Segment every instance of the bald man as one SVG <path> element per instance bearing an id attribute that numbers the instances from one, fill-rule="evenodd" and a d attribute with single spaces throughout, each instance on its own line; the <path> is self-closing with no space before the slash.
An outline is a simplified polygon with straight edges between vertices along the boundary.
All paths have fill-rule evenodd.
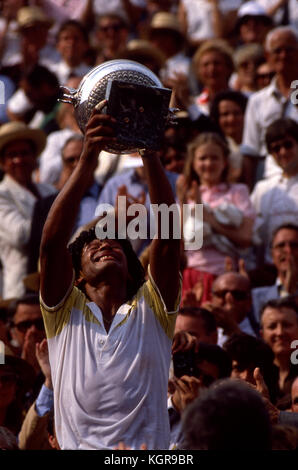
<path id="1" fill-rule="evenodd" d="M 236 272 L 227 272 L 217 277 L 212 286 L 212 296 L 211 301 L 203 305 L 203 307 L 209 309 L 215 316 L 218 328 L 218 343 L 221 347 L 227 338 L 236 333 L 244 332 L 251 335 L 256 336 L 259 327 L 253 322 L 253 318 L 251 314 L 251 288 L 249 279 L 245 276 Z"/>

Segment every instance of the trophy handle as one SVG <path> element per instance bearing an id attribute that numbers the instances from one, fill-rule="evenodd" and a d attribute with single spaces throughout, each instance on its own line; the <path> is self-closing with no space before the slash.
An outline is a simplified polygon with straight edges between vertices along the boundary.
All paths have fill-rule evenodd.
<path id="1" fill-rule="evenodd" d="M 77 104 L 77 90 L 73 88 L 64 86 L 60 86 L 60 96 L 58 97 L 58 101 L 71 104 L 74 106 Z"/>
<path id="2" fill-rule="evenodd" d="M 166 117 L 166 121 L 167 125 L 172 124 L 177 124 L 177 117 L 176 113 L 181 110 L 178 108 L 169 108 L 168 113 L 168 115 Z"/>

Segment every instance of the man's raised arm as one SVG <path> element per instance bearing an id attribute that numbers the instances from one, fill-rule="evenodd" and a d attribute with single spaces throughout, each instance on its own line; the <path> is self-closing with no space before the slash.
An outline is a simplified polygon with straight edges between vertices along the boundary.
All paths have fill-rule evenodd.
<path id="1" fill-rule="evenodd" d="M 67 292 L 72 281 L 73 272 L 71 256 L 68 251 L 67 246 L 75 223 L 81 200 L 87 188 L 90 177 L 93 174 L 98 162 L 98 154 L 107 144 L 115 141 L 113 125 L 114 121 L 110 116 L 102 115 L 100 110 L 94 110 L 86 127 L 83 150 L 78 164 L 70 178 L 57 197 L 52 206 L 45 224 L 42 236 L 40 254 L 41 296 L 46 305 L 51 306 L 55 306 L 63 299 Z"/>
<path id="2" fill-rule="evenodd" d="M 180 225 L 180 220 L 178 212 L 172 217 L 173 213 L 169 210 L 169 217 L 163 221 L 169 224 L 168 230 L 169 236 L 165 233 L 161 233 L 162 229 L 161 221 L 162 217 L 162 210 L 156 218 L 156 225 L 158 228 L 158 237 L 153 239 L 150 249 L 150 270 L 154 281 L 159 289 L 168 311 L 174 310 L 175 302 L 177 299 L 179 288 L 180 242 L 180 238 L 174 239 L 174 233 L 179 235 Z M 140 152 L 142 156 L 151 204 L 159 205 L 164 204 L 169 208 L 176 203 L 172 189 L 161 163 L 160 159 L 155 152 Z M 178 205 L 175 209 L 178 210 Z"/>

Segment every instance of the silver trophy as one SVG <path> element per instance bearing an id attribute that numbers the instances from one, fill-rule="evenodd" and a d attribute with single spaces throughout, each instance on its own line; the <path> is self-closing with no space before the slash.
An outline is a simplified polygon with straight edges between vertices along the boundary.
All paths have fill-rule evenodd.
<path id="1" fill-rule="evenodd" d="M 84 133 L 85 127 L 94 108 L 97 104 L 106 99 L 108 103 L 104 112 L 113 116 L 117 119 L 117 142 L 104 150 L 114 153 L 122 153 L 133 152 L 141 148 L 146 148 L 155 150 L 159 147 L 167 122 L 175 122 L 175 110 L 169 108 L 171 90 L 164 88 L 158 77 L 148 68 L 139 63 L 125 59 L 108 61 L 96 67 L 84 76 L 77 90 L 66 87 L 60 87 L 61 91 L 60 101 L 70 103 L 74 106 L 76 119 L 80 129 Z"/>

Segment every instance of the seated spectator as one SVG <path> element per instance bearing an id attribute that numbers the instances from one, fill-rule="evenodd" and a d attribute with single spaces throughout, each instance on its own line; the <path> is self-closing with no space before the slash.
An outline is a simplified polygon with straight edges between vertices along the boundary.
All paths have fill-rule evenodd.
<path id="1" fill-rule="evenodd" d="M 225 272 L 225 261 L 227 255 L 231 256 L 235 267 L 238 259 L 243 256 L 243 250 L 251 244 L 252 230 L 254 218 L 254 211 L 250 202 L 247 186 L 240 184 L 229 184 L 226 179 L 229 172 L 229 150 L 226 144 L 218 134 L 212 133 L 203 133 L 193 140 L 188 150 L 188 155 L 185 163 L 184 172 L 177 180 L 177 193 L 180 204 L 188 203 L 193 205 L 203 203 L 203 216 L 204 220 L 203 233 L 203 248 L 196 250 L 187 250 L 186 254 L 188 261 L 188 266 L 183 274 L 183 295 L 196 284 L 198 280 L 202 280 L 207 299 L 210 299 L 212 281 L 215 277 Z M 184 239 L 193 238 L 193 219 L 191 215 L 184 223 Z M 191 230 L 187 228 L 189 220 L 191 224 Z"/>
<path id="2" fill-rule="evenodd" d="M 256 181 L 263 177 L 268 178 L 280 173 L 278 166 L 272 157 L 268 153 L 266 147 L 265 138 L 266 130 L 271 123 L 281 118 L 290 118 L 296 121 L 298 120 L 298 111 L 296 106 L 291 101 L 291 95 L 293 91 L 291 87 L 292 81 L 297 79 L 298 73 L 298 39 L 297 32 L 288 26 L 274 28 L 266 37 L 265 50 L 268 62 L 272 70 L 275 74 L 274 78 L 268 86 L 250 96 L 246 110 L 245 119 L 243 140 L 241 150 L 244 156 L 244 180 L 252 189 Z"/>
<path id="3" fill-rule="evenodd" d="M 216 345 L 200 342 L 197 346 L 197 351 L 191 350 L 182 350 L 173 354 L 174 375 L 171 379 L 172 392 L 168 400 L 168 408 L 170 421 L 171 435 L 171 443 L 170 448 L 174 448 L 181 437 L 181 416 L 187 406 L 191 403 L 207 388 L 215 381 L 222 378 L 229 377 L 231 370 L 231 362 L 229 357 L 223 349 Z M 193 353 L 193 358 L 190 362 L 190 351 Z"/>
<path id="4" fill-rule="evenodd" d="M 230 86 L 235 90 L 237 90 L 243 93 L 247 96 L 251 95 L 253 92 L 257 91 L 257 86 L 256 77 L 257 69 L 260 63 L 264 60 L 265 56 L 265 52 L 263 48 L 260 44 L 253 43 L 240 46 L 235 52 L 234 58 L 236 73 L 231 77 Z"/>
<path id="5" fill-rule="evenodd" d="M 196 51 L 192 58 L 192 68 L 197 89 L 192 91 L 193 86 L 189 82 L 189 77 L 181 74 L 176 77 L 171 79 L 171 84 L 174 92 L 175 104 L 180 108 L 188 111 L 190 116 L 193 120 L 197 119 L 200 114 L 209 114 L 212 101 L 217 93 L 229 89 L 229 80 L 234 70 L 233 55 L 233 51 L 224 40 L 215 39 L 204 42 Z M 199 96 L 197 94 L 199 89 Z"/>
<path id="6" fill-rule="evenodd" d="M 187 450 L 200 450 L 233 451 L 271 450 L 271 442 L 272 430 L 268 412 L 260 394 L 242 381 L 227 379 L 214 384 L 189 405 L 183 417 L 182 426 L 183 441 L 177 448 Z"/>
<path id="7" fill-rule="evenodd" d="M 44 337 L 45 339 L 45 331 L 39 304 L 38 294 L 27 294 L 12 301 L 9 306 L 10 326 L 13 347 L 18 348 L 18 355 L 27 361 L 35 371 L 36 375 L 40 373 L 40 367 L 36 358 L 35 348 L 37 343 L 41 342 Z"/>
<path id="8" fill-rule="evenodd" d="M 22 77 L 20 88 L 14 94 L 7 103 L 7 113 L 10 119 L 22 121 L 29 123 L 30 127 L 43 129 L 48 134 L 59 129 L 56 117 L 60 105 L 57 101 L 60 93 L 59 84 L 56 75 L 45 67 L 37 64 L 33 69 Z"/>
<path id="9" fill-rule="evenodd" d="M 185 306 L 185 307 L 180 308 L 177 317 L 175 327 L 175 333 L 182 331 L 186 332 L 193 336 L 199 341 L 208 344 L 217 344 L 217 327 L 215 319 L 213 314 L 209 310 L 202 308 Z"/>
<path id="10" fill-rule="evenodd" d="M 22 122 L 10 122 L 3 125 L 0 129 L 0 155 L 1 165 L 5 175 L 0 184 L 0 216 L 1 220 L 0 235 L 0 256 L 3 269 L 3 298 L 13 298 L 18 297 L 24 293 L 23 278 L 26 274 L 28 254 L 26 248 L 30 233 L 31 219 L 35 202 L 40 198 L 53 193 L 55 188 L 42 184 L 32 182 L 32 174 L 36 166 L 36 159 L 45 146 L 46 137 L 43 131 L 29 128 Z"/>
<path id="11" fill-rule="evenodd" d="M 160 78 L 160 72 L 165 62 L 165 57 L 160 49 L 156 47 L 149 41 L 145 39 L 133 39 L 128 41 L 125 48 L 120 51 L 116 58 L 119 59 L 123 59 L 132 60 L 142 64 L 147 67 L 151 70 Z"/>
<path id="12" fill-rule="evenodd" d="M 298 338 L 298 316 L 296 304 L 286 298 L 284 299 L 269 300 L 264 306 L 261 313 L 261 334 L 264 342 L 268 344 L 274 353 L 274 362 L 279 369 L 279 383 L 280 395 L 276 406 L 283 411 L 291 408 L 291 388 L 293 381 L 298 375 L 298 368 L 297 364 L 293 364 L 290 359 L 291 355 L 293 351 L 291 347 L 292 342 Z"/>
<path id="13" fill-rule="evenodd" d="M 284 297 L 291 295 L 297 295 L 298 293 L 298 226 L 290 224 L 284 224 L 277 228 L 274 232 L 272 237 L 272 241 L 270 245 L 273 264 L 277 274 L 275 283 L 272 285 L 265 286 L 252 289 L 252 293 L 253 311 L 255 319 L 259 322 L 260 314 L 262 308 L 267 301 Z M 272 270 L 272 266 L 268 264 L 268 268 Z"/>
<path id="14" fill-rule="evenodd" d="M 39 159 L 39 166 L 37 172 L 39 182 L 55 185 L 58 182 L 62 169 L 61 151 L 66 141 L 72 136 L 81 132 L 76 119 L 74 106 L 68 103 L 61 103 L 57 111 L 56 118 L 59 128 L 57 131 L 51 132 L 48 136 L 46 146 Z M 66 84 L 69 87 L 76 89 L 78 88 L 81 80 L 79 77 L 71 77 Z"/>
<path id="15" fill-rule="evenodd" d="M 268 86 L 274 77 L 275 73 L 270 64 L 265 60 L 266 61 L 261 62 L 259 66 L 257 67 L 256 72 L 256 86 L 257 90 L 260 90 Z"/>
<path id="16" fill-rule="evenodd" d="M 296 224 L 298 213 L 298 204 L 297 200 L 298 188 L 298 123 L 288 118 L 284 118 L 273 122 L 267 129 L 266 134 L 266 143 L 268 150 L 272 155 L 279 168 L 281 173 L 269 179 L 262 180 L 257 183 L 251 195 L 251 200 L 257 214 L 254 228 L 255 240 L 263 248 L 265 262 L 271 263 L 270 248 L 270 243 L 275 229 L 283 224 L 289 223 Z"/>
<path id="17" fill-rule="evenodd" d="M 0 50 L 1 66 L 8 66 L 13 64 L 20 50 L 20 45 L 16 19 L 18 11 L 26 5 L 27 1 L 25 0 L 2 0 L 0 7 L 1 16 L 0 14 Z"/>
<path id="18" fill-rule="evenodd" d="M 81 22 L 74 20 L 68 20 L 62 24 L 57 34 L 56 48 L 60 56 L 60 60 L 48 66 L 51 71 L 57 76 L 60 85 L 65 85 L 68 80 L 71 76 L 77 76 L 82 78 L 90 71 L 91 67 L 85 63 L 85 58 L 89 45 L 88 33 Z"/>
<path id="19" fill-rule="evenodd" d="M 106 61 L 116 59 L 125 47 L 128 41 L 130 28 L 126 20 L 116 11 L 102 14 L 96 18 L 96 22 L 94 38 L 94 44 L 96 57 L 95 60 L 95 64 L 99 65 Z"/>
<path id="20" fill-rule="evenodd" d="M 229 180 L 234 182 L 238 180 L 242 173 L 242 155 L 240 151 L 240 146 L 243 136 L 244 122 L 244 118 L 247 101 L 247 98 L 242 93 L 232 90 L 228 90 L 216 94 L 212 103 L 210 113 L 210 117 L 218 127 L 227 141 L 230 151 L 230 171 Z"/>
<path id="21" fill-rule="evenodd" d="M 276 403 L 279 391 L 278 380 L 278 369 L 274 362 L 274 355 L 270 347 L 260 339 L 254 337 L 243 333 L 233 334 L 224 344 L 223 347 L 229 356 L 232 362 L 232 367 L 231 378 L 238 378 L 243 380 L 256 386 L 254 375 L 255 368 L 259 368 L 269 392 L 270 399 L 272 403 Z"/>
<path id="22" fill-rule="evenodd" d="M 190 58 L 186 56 L 185 51 L 186 41 L 178 20 L 176 16 L 169 12 L 157 12 L 152 18 L 148 31 L 148 38 L 151 43 L 163 53 L 166 59 L 163 67 L 160 72 L 160 76 L 164 84 L 167 84 L 170 79 L 180 74 L 187 76 L 189 74 L 190 62 Z"/>
<path id="23" fill-rule="evenodd" d="M 247 1 L 239 8 L 237 17 L 236 30 L 237 36 L 240 43 L 244 44 L 257 43 L 263 46 L 265 39 L 266 35 L 272 26 L 273 23 L 271 17 L 267 14 L 265 9 L 256 1 Z"/>
<path id="24" fill-rule="evenodd" d="M 36 356 L 45 380 L 39 393 L 38 396 L 29 409 L 25 416 L 18 438 L 20 450 L 48 450 L 52 448 L 51 443 L 55 438 L 53 429 L 48 430 L 49 426 L 53 427 L 53 389 L 48 351 L 47 340 L 44 339 L 36 345 Z"/>
<path id="25" fill-rule="evenodd" d="M 203 86 L 203 89 L 199 95 L 195 99 L 195 103 L 200 111 L 206 114 L 209 114 L 211 103 L 216 94 L 222 91 L 229 89 L 229 80 L 234 69 L 234 65 L 232 55 L 232 51 L 224 41 L 216 40 L 210 40 L 202 44 L 193 57 L 193 64 L 195 73 L 197 78 Z"/>
<path id="26" fill-rule="evenodd" d="M 203 304 L 203 307 L 208 309 L 214 314 L 218 328 L 218 343 L 221 347 L 227 339 L 234 334 L 238 334 L 243 332 L 254 336 L 258 334 L 258 326 L 253 317 L 251 311 L 251 292 L 249 278 L 237 272 L 227 272 L 217 277 L 213 283 L 212 288 L 212 297 L 210 302 Z"/>
<path id="27" fill-rule="evenodd" d="M 4 359 L 5 363 L 1 364 L 0 371 L 0 426 L 3 426 L 9 429 L 16 438 L 17 436 L 22 424 L 23 418 L 23 414 L 25 410 L 26 397 L 26 393 L 31 390 L 32 385 L 34 381 L 35 374 L 30 365 L 24 360 L 15 356 L 8 350 L 6 350 Z"/>

